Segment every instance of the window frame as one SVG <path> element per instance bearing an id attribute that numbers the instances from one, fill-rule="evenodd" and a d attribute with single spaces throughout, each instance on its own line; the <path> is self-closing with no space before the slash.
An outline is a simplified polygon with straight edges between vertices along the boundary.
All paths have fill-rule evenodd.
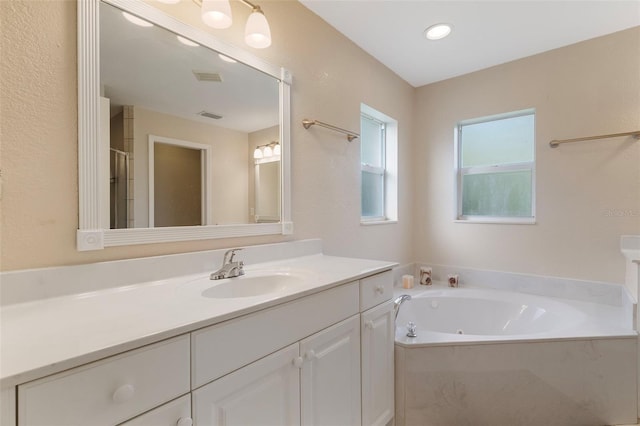
<path id="1" fill-rule="evenodd" d="M 536 218 L 536 112 L 534 108 L 527 109 L 477 118 L 458 122 L 454 129 L 454 150 L 455 192 L 454 196 L 455 204 L 454 210 L 455 214 L 454 222 L 461 223 L 515 224 L 536 224 Z M 462 130 L 464 126 L 518 117 L 533 115 L 534 122 L 533 135 L 533 161 L 524 162 L 462 167 Z M 464 215 L 462 211 L 463 205 L 463 179 L 465 175 L 511 172 L 516 171 L 531 171 L 531 216 L 495 216 L 473 215 Z"/>
<path id="2" fill-rule="evenodd" d="M 386 211 L 385 207 L 387 190 L 386 177 L 387 172 L 386 169 L 386 123 L 361 111 L 360 117 L 374 122 L 379 125 L 381 143 L 380 148 L 381 166 L 375 166 L 362 162 L 362 153 L 361 156 L 360 168 L 362 180 L 362 172 L 370 173 L 378 176 L 382 178 L 382 187 L 381 202 L 383 213 L 381 216 L 363 216 L 361 210 L 361 221 L 365 222 L 386 221 L 387 219 Z M 361 183 L 361 203 L 362 201 L 362 181 Z"/>
<path id="3" fill-rule="evenodd" d="M 383 167 L 373 166 L 368 164 L 362 163 L 362 157 L 360 157 L 360 204 L 361 208 L 360 215 L 360 225 L 372 225 L 398 223 L 398 207 L 397 207 L 398 195 L 398 121 L 370 107 L 361 102 L 360 119 L 366 118 L 381 124 L 382 139 L 381 154 Z M 383 216 L 362 216 L 362 171 L 376 174 L 382 176 L 383 180 L 382 196 Z M 362 156 L 362 147 L 360 147 L 360 151 Z"/>

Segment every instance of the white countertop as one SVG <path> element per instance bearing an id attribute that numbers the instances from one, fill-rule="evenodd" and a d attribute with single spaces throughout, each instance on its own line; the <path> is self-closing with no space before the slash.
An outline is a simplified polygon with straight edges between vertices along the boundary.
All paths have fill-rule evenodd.
<path id="1" fill-rule="evenodd" d="M 218 283 L 207 279 L 208 274 L 198 274 L 144 283 L 5 306 L 0 311 L 0 383 L 3 387 L 12 386 L 112 355 L 286 302 L 393 268 L 396 264 L 391 262 L 335 257 L 319 254 L 245 266 L 246 275 L 268 271 L 303 273 L 308 278 L 302 286 L 282 292 L 242 298 L 218 299 L 202 297 L 201 292 Z"/>

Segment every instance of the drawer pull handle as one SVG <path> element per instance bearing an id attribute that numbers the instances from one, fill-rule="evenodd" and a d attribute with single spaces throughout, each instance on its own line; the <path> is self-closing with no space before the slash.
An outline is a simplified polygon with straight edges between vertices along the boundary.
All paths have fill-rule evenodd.
<path id="1" fill-rule="evenodd" d="M 372 320 L 367 320 L 365 323 L 365 327 L 368 329 L 372 329 L 374 328 L 374 324 Z"/>
<path id="2" fill-rule="evenodd" d="M 177 421 L 176 426 L 192 426 L 193 424 L 193 420 L 189 417 L 182 417 Z"/>
<path id="3" fill-rule="evenodd" d="M 112 398 L 114 402 L 118 403 L 122 403 L 127 401 L 131 399 L 134 395 L 135 391 L 135 387 L 130 384 L 126 384 L 121 386 L 113 393 Z"/>
<path id="4" fill-rule="evenodd" d="M 384 292 L 384 286 L 380 285 L 379 285 L 375 287 L 375 292 L 379 294 L 383 294 Z"/>
<path id="5" fill-rule="evenodd" d="M 312 360 L 317 358 L 315 352 L 312 350 L 311 350 L 307 352 L 306 357 L 307 359 Z"/>
<path id="6" fill-rule="evenodd" d="M 304 361 L 302 357 L 297 357 L 293 359 L 293 365 L 298 368 L 301 368 L 303 364 Z"/>

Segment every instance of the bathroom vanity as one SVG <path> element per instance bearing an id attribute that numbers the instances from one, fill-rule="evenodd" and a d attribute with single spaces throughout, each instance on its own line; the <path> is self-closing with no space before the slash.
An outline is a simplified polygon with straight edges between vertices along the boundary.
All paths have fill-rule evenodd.
<path id="1" fill-rule="evenodd" d="M 191 275 L 5 306 L 2 310 L 2 368 L 3 408 L 15 402 L 16 413 L 3 412 L 3 425 L 223 425 L 228 424 L 385 425 L 393 418 L 393 292 L 392 263 L 314 255 L 250 265 L 245 269 L 247 278 L 263 274 L 299 277 L 305 281 L 257 296 L 213 298 L 206 296 L 208 289 L 237 279 L 210 281 L 207 274 Z"/>

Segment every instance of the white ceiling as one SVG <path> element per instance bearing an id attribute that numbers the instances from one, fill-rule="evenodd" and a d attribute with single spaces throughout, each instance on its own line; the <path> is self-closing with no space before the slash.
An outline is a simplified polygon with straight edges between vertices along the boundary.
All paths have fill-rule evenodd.
<path id="1" fill-rule="evenodd" d="M 415 87 L 446 79 L 603 35 L 640 25 L 640 0 L 556 0 L 448 1 L 418 0 L 299 0 L 308 8 Z M 423 35 L 425 28 L 440 22 L 453 23 L 454 29 L 450 36 L 438 41 L 427 40 Z"/>
<path id="2" fill-rule="evenodd" d="M 132 105 L 204 123 L 245 132 L 252 132 L 274 126 L 279 123 L 279 82 L 274 78 L 241 63 L 229 63 L 220 59 L 217 53 L 203 46 L 186 46 L 178 41 L 174 34 L 158 26 L 141 27 L 128 22 L 117 8 L 101 2 L 100 15 L 100 74 L 103 96 L 109 98 L 112 106 Z M 219 74 L 222 82 L 200 82 L 196 78 L 193 71 Z M 219 119 L 204 118 L 197 114 L 202 111 L 206 111 L 223 117 Z"/>

